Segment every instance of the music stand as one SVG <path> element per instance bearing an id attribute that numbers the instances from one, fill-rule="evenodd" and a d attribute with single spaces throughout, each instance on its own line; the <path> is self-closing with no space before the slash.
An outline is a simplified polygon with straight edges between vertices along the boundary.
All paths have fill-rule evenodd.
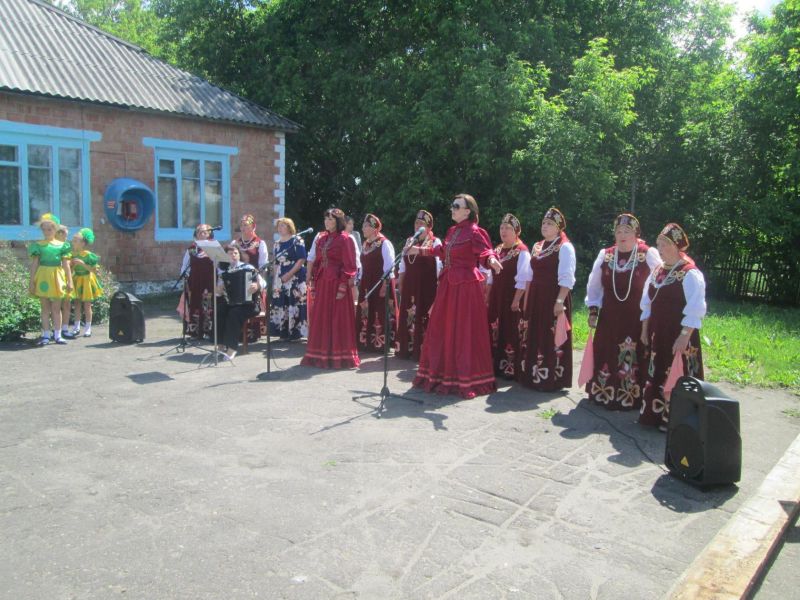
<path id="1" fill-rule="evenodd" d="M 403 252 L 399 252 L 396 256 L 394 261 L 390 268 L 386 271 L 374 286 L 369 290 L 365 296 L 364 301 L 366 301 L 379 289 L 382 284 L 386 283 L 387 291 L 384 300 L 384 326 L 387 332 L 384 344 L 383 369 L 383 386 L 380 393 L 372 393 L 364 394 L 352 397 L 353 402 L 367 397 L 380 396 L 380 402 L 378 406 L 374 409 L 376 418 L 381 418 L 381 414 L 385 407 L 386 401 L 390 398 L 396 398 L 412 402 L 423 405 L 425 401 L 406 396 L 391 393 L 388 387 L 388 367 L 389 349 L 391 333 L 390 316 L 390 299 L 388 282 L 395 269 L 403 257 Z"/>
<path id="2" fill-rule="evenodd" d="M 218 265 L 219 262 L 229 262 L 230 260 L 228 256 L 218 241 L 214 240 L 196 240 L 196 246 L 203 251 L 212 259 L 213 265 L 214 280 L 213 301 L 213 311 L 214 315 L 213 326 L 213 338 L 214 346 L 209 356 L 204 357 L 199 366 L 202 367 L 212 354 L 214 358 L 214 367 L 218 366 L 218 355 L 220 354 L 225 358 L 232 361 L 226 354 L 218 350 L 218 321 L 217 300 L 216 287 L 217 289 Z"/>

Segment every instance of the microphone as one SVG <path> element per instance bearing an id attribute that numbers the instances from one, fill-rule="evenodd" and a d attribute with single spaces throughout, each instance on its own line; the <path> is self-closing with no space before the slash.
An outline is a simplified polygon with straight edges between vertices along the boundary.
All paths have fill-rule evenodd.
<path id="1" fill-rule="evenodd" d="M 211 228 L 211 231 L 221 231 L 223 228 L 223 226 L 219 225 L 221 226 L 215 226 Z"/>
<path id="2" fill-rule="evenodd" d="M 415 233 L 413 237 L 413 242 L 416 242 L 420 241 L 427 231 L 425 227 L 420 227 Z"/>
<path id="3" fill-rule="evenodd" d="M 406 243 L 403 250 L 404 253 L 412 246 L 416 243 L 419 242 L 426 233 L 426 227 L 420 227 L 414 234 Z"/>
<path id="4" fill-rule="evenodd" d="M 299 236 L 301 236 L 314 233 L 314 229 L 311 227 L 297 233 L 296 235 Z"/>

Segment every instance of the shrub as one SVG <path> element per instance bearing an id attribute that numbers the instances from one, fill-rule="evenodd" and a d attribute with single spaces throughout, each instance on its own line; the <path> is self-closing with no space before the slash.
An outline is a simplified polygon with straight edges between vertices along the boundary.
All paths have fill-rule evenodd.
<path id="1" fill-rule="evenodd" d="M 98 266 L 96 275 L 104 293 L 102 297 L 93 302 L 93 324 L 98 324 L 107 320 L 109 314 L 110 300 L 119 287 L 118 283 L 111 272 L 101 265 Z"/>
<path id="2" fill-rule="evenodd" d="M 38 329 L 40 318 L 40 306 L 37 299 L 28 294 L 29 280 L 29 269 L 27 265 L 23 264 L 9 248 L 0 247 L 0 341 L 12 341 L 20 338 L 28 331 Z"/>

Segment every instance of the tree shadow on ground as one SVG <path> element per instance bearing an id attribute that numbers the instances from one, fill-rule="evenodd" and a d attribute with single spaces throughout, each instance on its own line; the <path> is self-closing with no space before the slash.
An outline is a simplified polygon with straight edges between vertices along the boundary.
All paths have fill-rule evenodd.
<path id="1" fill-rule="evenodd" d="M 487 405 L 486 412 L 496 414 L 508 412 L 522 412 L 535 410 L 542 404 L 567 395 L 566 391 L 552 392 L 536 392 L 521 385 L 504 380 L 498 380 L 498 384 L 510 386 L 506 389 L 500 389 L 488 396 L 486 401 Z"/>
<path id="2" fill-rule="evenodd" d="M 151 347 L 155 348 L 168 346 L 183 347 L 190 347 L 205 343 L 210 345 L 213 344 L 213 340 L 199 340 L 201 339 L 186 337 L 185 344 L 180 336 L 175 338 L 168 338 L 151 342 L 146 342 L 144 341 L 137 344 L 140 347 L 146 348 Z"/>
<path id="3" fill-rule="evenodd" d="M 0 343 L 0 352 L 15 352 L 41 348 L 35 344 L 38 340 L 26 339 L 21 339 L 13 341 Z"/>
<path id="4" fill-rule="evenodd" d="M 325 372 L 328 370 L 296 364 L 286 368 L 270 369 L 270 371 L 264 371 L 256 376 L 256 380 L 262 382 L 267 382 L 276 380 L 287 381 L 301 381 L 311 379 L 314 375 L 318 375 L 320 371 Z"/>
<path id="5" fill-rule="evenodd" d="M 443 424 L 448 415 L 437 412 L 446 407 L 460 401 L 467 401 L 455 396 L 450 396 L 431 394 L 414 388 L 410 388 L 404 391 L 400 390 L 390 391 L 392 395 L 386 399 L 382 410 L 378 412 L 381 400 L 380 390 L 369 391 L 363 390 L 350 390 L 354 395 L 353 400 L 361 405 L 372 409 L 369 414 L 382 419 L 405 418 L 422 418 L 430 421 L 435 431 L 446 431 L 447 427 Z"/>
<path id="6" fill-rule="evenodd" d="M 404 382 L 411 382 L 416 375 L 417 369 L 417 364 L 413 362 L 400 359 L 390 356 L 388 363 L 388 372 L 398 379 Z M 366 354 L 359 354 L 362 361 L 358 368 L 358 372 L 363 373 L 371 373 L 382 372 L 384 368 L 384 360 L 382 355 Z"/>
<path id="7" fill-rule="evenodd" d="M 637 423 L 638 411 L 607 411 L 590 403 L 585 397 L 567 413 L 559 413 L 553 416 L 552 424 L 563 429 L 559 435 L 568 439 L 582 439 L 592 435 L 603 434 L 608 435 L 610 442 L 617 453 L 608 457 L 609 462 L 629 467 L 635 467 L 647 462 L 657 465 L 661 465 L 664 454 L 664 434 L 653 428 L 642 427 Z"/>

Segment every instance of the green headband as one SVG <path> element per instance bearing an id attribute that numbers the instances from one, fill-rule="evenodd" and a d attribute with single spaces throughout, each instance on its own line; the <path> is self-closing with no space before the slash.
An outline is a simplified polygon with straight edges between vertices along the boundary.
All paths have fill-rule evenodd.
<path id="1" fill-rule="evenodd" d="M 78 233 L 85 241 L 89 245 L 93 244 L 95 240 L 95 235 L 91 228 L 81 228 Z"/>

